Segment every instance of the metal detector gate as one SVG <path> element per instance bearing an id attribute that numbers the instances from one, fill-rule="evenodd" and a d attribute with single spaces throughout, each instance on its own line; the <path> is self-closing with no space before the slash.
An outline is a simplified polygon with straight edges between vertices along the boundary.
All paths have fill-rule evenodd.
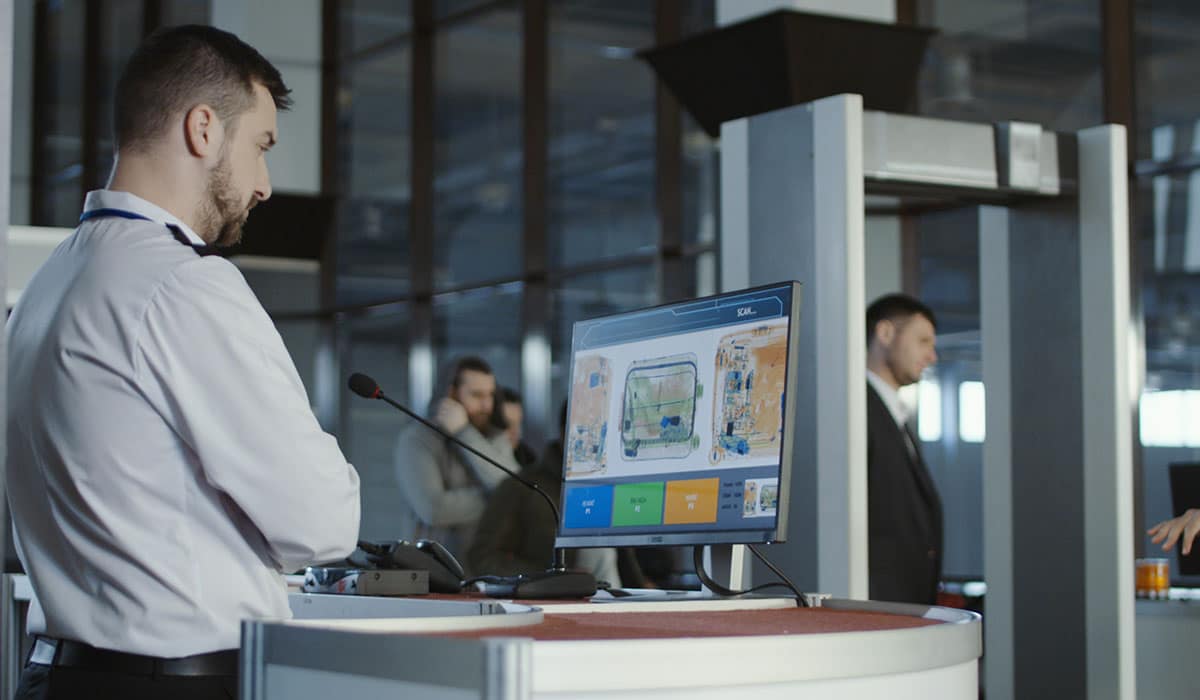
<path id="1" fill-rule="evenodd" d="M 723 285 L 728 289 L 795 278 L 805 283 L 788 542 L 771 548 L 772 558 L 804 588 L 857 599 L 868 595 L 864 292 L 864 204 L 867 194 L 950 200 L 977 208 L 980 241 L 982 350 L 988 426 L 984 455 L 984 559 L 987 584 L 985 679 L 989 699 L 1043 697 L 1134 697 L 1131 391 L 1126 135 L 1122 126 L 1105 125 L 1073 133 L 1051 133 L 1031 124 L 976 124 L 866 111 L 859 95 L 839 95 L 727 123 L 722 126 Z"/>

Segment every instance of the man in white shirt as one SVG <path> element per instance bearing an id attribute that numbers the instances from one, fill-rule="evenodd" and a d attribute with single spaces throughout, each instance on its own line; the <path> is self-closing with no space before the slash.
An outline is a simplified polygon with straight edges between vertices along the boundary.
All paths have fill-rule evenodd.
<path id="1" fill-rule="evenodd" d="M 360 515 L 358 475 L 312 414 L 302 383 L 273 324 L 236 268 L 211 250 L 237 241 L 250 209 L 272 193 L 264 156 L 277 139 L 276 110 L 289 106 L 288 90 L 273 65 L 230 33 L 191 25 L 156 32 L 135 52 L 118 83 L 115 111 L 117 162 L 107 189 L 89 193 L 77 231 L 59 246 L 26 288 L 8 323 L 8 487 L 20 556 L 38 598 L 29 612 L 28 632 L 39 637 L 21 679 L 20 698 L 181 698 L 235 697 L 240 620 L 290 616 L 282 573 L 347 555 L 356 545 Z"/>
<path id="2" fill-rule="evenodd" d="M 943 526 L 942 506 L 935 485 L 923 459 L 907 410 L 898 393 L 899 388 L 917 382 L 925 368 L 936 362 L 936 320 L 931 308 L 911 297 L 895 293 L 874 301 L 867 310 L 868 365 L 867 370 L 869 579 L 870 598 L 874 600 L 934 604 L 941 573 Z"/>

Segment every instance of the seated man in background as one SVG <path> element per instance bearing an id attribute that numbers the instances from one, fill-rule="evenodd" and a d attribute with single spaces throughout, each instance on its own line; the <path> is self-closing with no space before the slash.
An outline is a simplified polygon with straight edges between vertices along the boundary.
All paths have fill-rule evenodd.
<path id="1" fill-rule="evenodd" d="M 505 476 L 503 471 L 414 420 L 399 435 L 395 451 L 397 475 L 404 498 L 400 506 L 399 535 L 413 539 L 427 538 L 438 541 L 452 553 L 459 556 L 468 550 L 478 517 L 483 511 L 487 496 Z M 514 472 L 519 471 L 507 434 L 492 425 L 496 381 L 490 366 L 482 358 L 467 356 L 455 362 L 446 394 L 432 406 L 432 420 L 450 434 Z"/>
<path id="2" fill-rule="evenodd" d="M 540 495 L 511 477 L 504 480 L 492 494 L 478 523 L 473 542 L 467 554 L 468 568 L 477 574 L 510 575 L 545 571 L 553 565 L 555 540 L 557 525 L 552 512 Z M 616 550 L 611 548 L 574 549 L 568 552 L 568 567 L 592 572 L 599 581 L 607 581 L 612 587 L 643 586 L 645 582 L 631 550 Z M 563 443 L 561 437 L 548 444 L 540 461 L 521 472 L 524 478 L 538 485 L 556 505 L 560 505 L 562 486 Z M 566 403 L 560 411 L 560 436 L 566 423 Z"/>

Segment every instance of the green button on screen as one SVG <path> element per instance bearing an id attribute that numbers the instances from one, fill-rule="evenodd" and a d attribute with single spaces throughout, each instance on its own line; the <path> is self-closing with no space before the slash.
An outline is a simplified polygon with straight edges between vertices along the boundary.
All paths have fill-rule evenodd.
<path id="1" fill-rule="evenodd" d="M 647 483 L 623 484 L 614 486 L 612 522 L 614 526 L 661 525 L 664 499 L 664 484 L 660 482 Z"/>

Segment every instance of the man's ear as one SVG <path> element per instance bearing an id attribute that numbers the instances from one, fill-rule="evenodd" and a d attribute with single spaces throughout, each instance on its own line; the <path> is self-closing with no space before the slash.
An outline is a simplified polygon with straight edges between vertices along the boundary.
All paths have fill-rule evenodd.
<path id="1" fill-rule="evenodd" d="M 217 158 L 225 136 L 223 126 L 214 109 L 205 103 L 201 103 L 191 108 L 185 115 L 185 143 L 190 154 L 196 157 L 208 160 Z"/>
<path id="2" fill-rule="evenodd" d="M 874 340 L 879 343 L 882 347 L 888 347 L 891 345 L 896 333 L 896 327 L 895 322 L 885 319 L 878 322 L 875 327 Z"/>

